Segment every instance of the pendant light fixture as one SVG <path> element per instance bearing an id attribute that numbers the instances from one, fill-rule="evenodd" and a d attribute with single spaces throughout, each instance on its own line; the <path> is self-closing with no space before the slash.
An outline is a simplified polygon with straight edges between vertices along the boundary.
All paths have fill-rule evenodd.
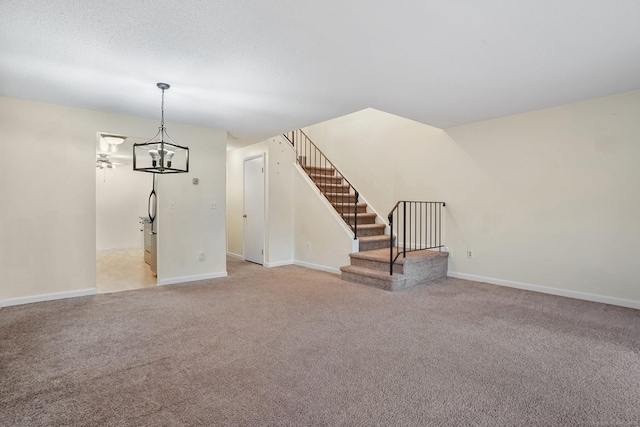
<path id="1" fill-rule="evenodd" d="M 164 92 L 170 88 L 170 85 L 165 83 L 157 83 L 157 87 L 162 90 L 161 121 L 158 133 L 149 141 L 142 143 L 137 143 L 133 145 L 133 170 L 158 174 L 173 173 L 187 173 L 189 170 L 189 148 L 185 146 L 181 146 L 177 144 L 168 136 L 164 123 Z"/>

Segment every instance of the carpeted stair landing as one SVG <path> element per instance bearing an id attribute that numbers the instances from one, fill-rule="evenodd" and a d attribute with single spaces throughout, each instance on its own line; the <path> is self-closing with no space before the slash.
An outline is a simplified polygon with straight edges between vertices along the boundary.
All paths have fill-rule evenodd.
<path id="1" fill-rule="evenodd" d="M 393 275 L 390 274 L 390 252 L 388 247 L 386 248 L 359 252 L 350 254 L 351 265 L 341 267 L 342 279 L 390 291 L 399 291 L 417 285 L 427 283 L 434 280 L 446 277 L 448 268 L 448 253 L 428 250 L 407 253 L 406 257 L 400 256 L 395 262 Z M 393 256 L 397 253 L 394 247 Z"/>

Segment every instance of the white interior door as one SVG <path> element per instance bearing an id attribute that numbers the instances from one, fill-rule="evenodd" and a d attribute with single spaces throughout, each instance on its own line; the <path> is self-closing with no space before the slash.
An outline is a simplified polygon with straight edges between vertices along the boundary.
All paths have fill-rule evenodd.
<path id="1" fill-rule="evenodd" d="M 265 219 L 265 191 L 264 168 L 264 156 L 245 160 L 244 171 L 244 259 L 262 265 L 264 261 Z"/>

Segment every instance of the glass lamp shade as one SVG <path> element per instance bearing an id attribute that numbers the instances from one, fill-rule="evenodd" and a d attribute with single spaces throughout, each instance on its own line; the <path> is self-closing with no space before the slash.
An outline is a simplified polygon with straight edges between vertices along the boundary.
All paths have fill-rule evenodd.
<path id="1" fill-rule="evenodd" d="M 108 144 L 111 145 L 119 145 L 123 143 L 126 138 L 121 136 L 109 135 L 102 135 L 103 140 Z"/>
<path id="2" fill-rule="evenodd" d="M 138 171 L 163 174 L 170 173 L 187 173 L 189 170 L 189 151 L 188 147 L 181 146 L 173 142 L 167 134 L 165 129 L 161 127 L 157 135 L 150 141 L 143 143 L 137 143 L 133 145 L 133 170 Z"/>

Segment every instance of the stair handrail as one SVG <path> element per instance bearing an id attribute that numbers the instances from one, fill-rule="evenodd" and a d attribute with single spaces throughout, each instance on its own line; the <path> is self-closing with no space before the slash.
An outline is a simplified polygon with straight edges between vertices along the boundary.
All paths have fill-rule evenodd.
<path id="1" fill-rule="evenodd" d="M 317 146 L 301 129 L 297 129 L 282 134 L 292 145 L 296 152 L 296 163 L 301 166 L 310 177 L 310 169 L 313 168 L 321 170 L 330 168 L 334 170 L 337 175 L 332 177 L 342 179 L 348 186 L 348 191 L 346 197 L 335 197 L 336 201 L 334 202 L 329 199 L 323 190 L 332 181 L 329 176 L 320 173 L 320 180 L 312 179 L 325 198 L 334 206 L 338 205 L 342 208 L 339 213 L 347 225 L 351 228 L 354 233 L 354 240 L 356 240 L 358 235 L 358 225 L 357 214 L 358 209 L 359 193 L 354 187 L 339 170 Z M 353 190 L 354 197 L 352 213 L 351 205 L 348 200 Z M 348 220 L 353 212 L 353 223 Z M 344 209 L 348 209 L 345 217 Z"/>
<path id="2" fill-rule="evenodd" d="M 444 246 L 442 242 L 442 208 L 447 206 L 445 202 L 412 201 L 403 200 L 397 202 L 388 215 L 390 230 L 390 244 L 389 261 L 390 275 L 393 275 L 393 267 L 401 253 L 405 259 L 407 252 L 434 249 L 441 250 Z M 394 235 L 394 223 L 396 227 Z M 402 234 L 402 242 L 399 241 Z M 394 248 L 396 253 L 394 258 Z"/>

